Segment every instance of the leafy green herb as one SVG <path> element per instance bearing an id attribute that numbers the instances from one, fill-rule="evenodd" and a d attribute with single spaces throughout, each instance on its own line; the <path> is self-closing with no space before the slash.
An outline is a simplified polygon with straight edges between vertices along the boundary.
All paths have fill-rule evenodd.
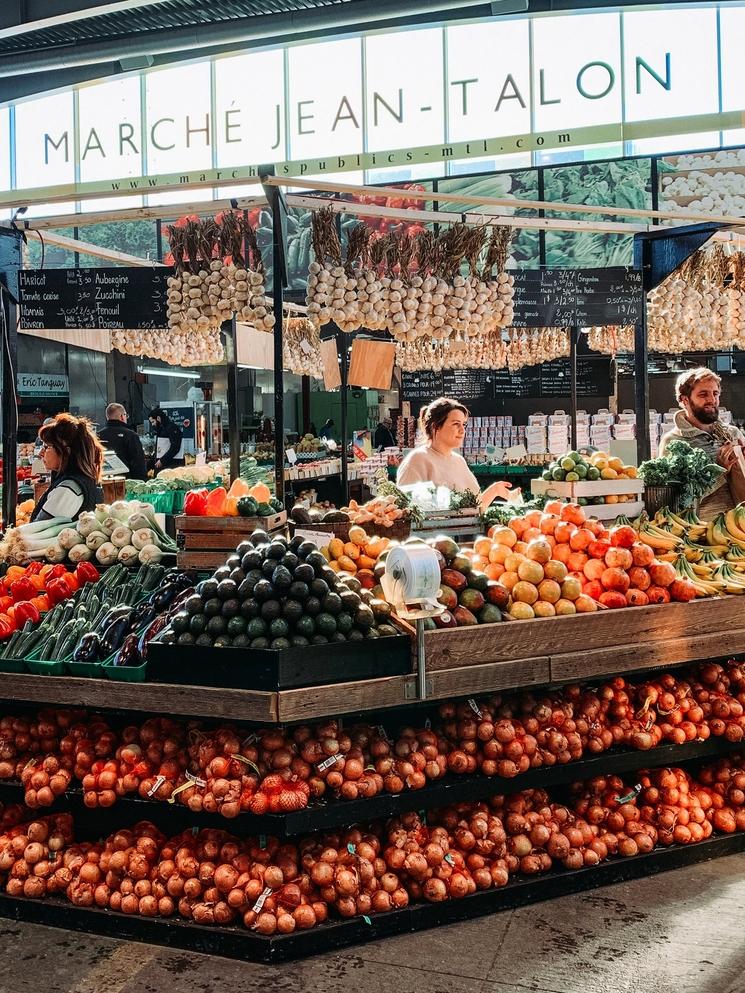
<path id="1" fill-rule="evenodd" d="M 673 441 L 668 445 L 666 455 L 662 457 L 644 462 L 639 467 L 638 473 L 647 486 L 669 486 L 678 488 L 680 492 L 680 502 L 683 507 L 690 506 L 709 492 L 726 470 L 711 461 L 708 456 L 702 449 L 694 448 L 682 441 Z"/>

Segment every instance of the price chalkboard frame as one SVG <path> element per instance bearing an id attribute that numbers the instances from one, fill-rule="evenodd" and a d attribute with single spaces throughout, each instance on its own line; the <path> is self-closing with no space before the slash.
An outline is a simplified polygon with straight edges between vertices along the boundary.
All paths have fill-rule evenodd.
<path id="1" fill-rule="evenodd" d="M 518 270 L 511 274 L 514 278 L 514 317 L 511 325 L 521 328 L 542 327 L 573 327 L 635 324 L 642 320 L 645 302 L 641 271 L 626 267 L 610 267 L 603 269 L 564 269 Z"/>
<path id="2" fill-rule="evenodd" d="M 19 277 L 20 326 L 22 330 L 114 330 L 125 329 L 158 330 L 167 328 L 167 279 L 174 273 L 170 267 L 115 267 L 21 270 Z"/>

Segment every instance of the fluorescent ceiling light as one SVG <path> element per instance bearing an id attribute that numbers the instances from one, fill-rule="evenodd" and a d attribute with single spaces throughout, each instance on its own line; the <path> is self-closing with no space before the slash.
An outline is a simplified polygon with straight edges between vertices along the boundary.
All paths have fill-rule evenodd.
<path id="1" fill-rule="evenodd" d="M 180 378 L 192 380 L 196 380 L 200 378 L 200 374 L 195 372 L 175 371 L 168 369 L 164 369 L 149 367 L 139 367 L 137 372 L 147 375 L 167 377 Z"/>

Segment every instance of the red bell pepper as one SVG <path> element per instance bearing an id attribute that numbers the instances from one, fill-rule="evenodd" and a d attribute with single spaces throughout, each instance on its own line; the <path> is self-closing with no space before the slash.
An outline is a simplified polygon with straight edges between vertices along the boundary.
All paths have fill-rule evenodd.
<path id="1" fill-rule="evenodd" d="M 47 581 L 65 575 L 68 571 L 66 566 L 60 563 L 57 564 L 44 566 L 40 574 L 45 581 Z"/>
<path id="2" fill-rule="evenodd" d="M 208 491 L 205 489 L 192 490 L 186 493 L 184 501 L 184 514 L 190 516 L 206 516 L 207 512 L 207 503 Z"/>
<path id="3" fill-rule="evenodd" d="M 16 603 L 14 610 L 14 617 L 18 627 L 22 627 L 29 620 L 36 624 L 40 622 L 40 614 L 36 605 L 31 601 Z"/>
<path id="4" fill-rule="evenodd" d="M 100 578 L 100 574 L 96 567 L 89 562 L 84 561 L 79 563 L 75 571 L 75 575 L 80 585 L 97 582 Z"/>
<path id="5" fill-rule="evenodd" d="M 0 613 L 5 613 L 9 607 L 14 603 L 13 598 L 9 596 L 2 596 L 0 599 Z"/>
<path id="6" fill-rule="evenodd" d="M 43 567 L 43 563 L 36 561 L 29 564 L 26 568 L 26 576 L 33 576 L 37 575 L 42 571 Z"/>
<path id="7" fill-rule="evenodd" d="M 10 637 L 15 629 L 15 626 L 10 618 L 4 614 L 0 614 L 0 640 L 4 640 Z"/>
<path id="8" fill-rule="evenodd" d="M 74 573 L 67 572 L 58 578 L 67 585 L 71 593 L 75 592 L 79 589 L 81 584 Z"/>
<path id="9" fill-rule="evenodd" d="M 24 577 L 16 580 L 11 583 L 9 591 L 15 603 L 32 599 L 38 593 L 34 586 L 28 578 Z"/>
<path id="10" fill-rule="evenodd" d="M 72 591 L 68 585 L 62 577 L 58 577 L 47 583 L 46 593 L 52 605 L 65 600 L 71 596 Z"/>

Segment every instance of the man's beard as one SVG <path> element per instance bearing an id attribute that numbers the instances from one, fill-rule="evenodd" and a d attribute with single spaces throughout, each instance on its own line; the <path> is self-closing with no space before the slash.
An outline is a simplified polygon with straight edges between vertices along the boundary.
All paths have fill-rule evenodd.
<path id="1" fill-rule="evenodd" d="M 697 406 L 690 402 L 691 412 L 699 422 L 707 424 L 713 424 L 719 419 L 719 405 Z"/>

